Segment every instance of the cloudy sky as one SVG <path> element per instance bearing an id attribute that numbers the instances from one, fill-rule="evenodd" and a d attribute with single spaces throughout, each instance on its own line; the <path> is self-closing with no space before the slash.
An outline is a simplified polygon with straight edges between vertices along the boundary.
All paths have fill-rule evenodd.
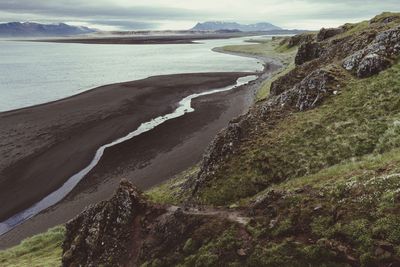
<path id="1" fill-rule="evenodd" d="M 400 0 L 139 0 L 0 0 L 0 22 L 17 21 L 56 22 L 66 22 L 77 25 L 85 25 L 107 30 L 164 29 L 189 29 L 198 21 L 235 21 L 243 23 L 269 22 L 282 27 L 292 29 L 318 29 L 322 27 L 338 26 L 346 22 L 355 22 L 371 18 L 375 15 L 384 11 L 400 11 Z"/>

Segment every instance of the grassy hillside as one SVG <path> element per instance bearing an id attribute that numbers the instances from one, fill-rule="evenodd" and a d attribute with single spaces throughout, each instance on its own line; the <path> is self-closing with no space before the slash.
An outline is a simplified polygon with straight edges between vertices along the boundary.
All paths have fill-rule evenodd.
<path id="1" fill-rule="evenodd" d="M 394 96 L 400 94 L 400 63 L 390 69 L 368 79 L 359 79 L 346 76 L 348 85 L 336 96 L 329 99 L 319 108 L 305 112 L 294 113 L 281 121 L 272 129 L 262 129 L 263 125 L 259 125 L 259 130 L 253 137 L 242 144 L 238 153 L 233 157 L 225 162 L 221 171 L 215 174 L 215 179 L 212 186 L 202 191 L 200 197 L 205 203 L 219 205 L 232 203 L 239 199 L 253 195 L 263 187 L 276 183 L 284 182 L 288 177 L 293 178 L 318 172 L 323 169 L 336 164 L 359 160 L 362 156 L 373 153 L 378 155 L 400 146 L 400 98 Z"/>
<path id="2" fill-rule="evenodd" d="M 159 250 L 158 242 L 152 250 L 146 246 L 146 261 L 142 266 L 162 267 L 167 262 L 179 266 L 394 266 L 400 262 L 400 149 L 400 58 L 390 58 L 391 67 L 371 77 L 362 79 L 341 67 L 344 58 L 372 42 L 377 33 L 400 23 L 400 14 L 384 13 L 371 21 L 344 25 L 340 33 L 317 42 L 312 34 L 302 35 L 308 40 L 303 49 L 304 54 L 312 56 L 302 63 L 294 64 L 298 44 L 289 46 L 289 42 L 276 39 L 269 41 L 252 40 L 253 44 L 223 47 L 227 51 L 275 57 L 285 62 L 285 68 L 273 78 L 285 90 L 266 101 L 272 81 L 265 82 L 258 96 L 260 101 L 250 112 L 251 116 L 242 116 L 249 126 L 247 135 L 239 141 L 232 154 L 222 154 L 224 161 L 212 162 L 211 175 L 196 190 L 191 187 L 203 165 L 193 167 L 170 181 L 147 192 L 148 197 L 154 202 L 178 205 L 188 201 L 201 211 L 220 205 L 218 212 L 234 215 L 229 221 L 209 214 L 208 223 L 189 227 L 178 219 L 171 224 L 160 222 L 159 229 L 170 234 L 169 230 L 177 228 L 181 233 L 178 239 L 172 233 L 169 241 L 172 245 Z M 64 228 L 59 227 L 24 241 L 21 245 L 0 253 L 0 266 L 52 266 L 59 265 Z M 275 97 L 290 98 L 284 91 L 289 91 L 305 80 L 308 87 L 318 86 L 322 76 L 307 75 L 316 71 L 326 74 L 333 69 L 338 80 L 333 91 L 315 108 L 300 111 L 292 106 L 271 111 L 270 116 L 261 117 L 263 105 Z M 304 94 L 313 99 L 311 91 L 293 90 L 298 94 Z M 321 55 L 330 48 L 332 53 L 321 60 Z M 247 219 L 246 224 L 234 217 L 238 214 Z M 342 41 L 344 46 L 334 46 Z M 217 142 L 217 149 L 224 146 Z"/>
<path id="3" fill-rule="evenodd" d="M 214 265 L 235 266 L 395 266 L 400 263 L 400 167 L 400 59 L 394 59 L 392 67 L 368 78 L 360 79 L 340 67 L 342 58 L 331 56 L 328 63 L 318 58 L 319 48 L 313 39 L 307 49 L 315 59 L 287 75 L 290 84 L 290 75 L 302 74 L 301 70 L 317 68 L 325 70 L 335 69 L 338 73 L 340 87 L 317 108 L 301 112 L 290 110 L 276 119 L 272 117 L 257 122 L 231 155 L 223 154 L 224 160 L 214 168 L 195 193 L 195 201 L 199 204 L 230 207 L 247 211 L 252 219 L 245 230 L 251 237 L 233 239 L 222 246 L 214 246 L 219 239 L 224 239 L 225 233 L 217 236 L 211 241 L 202 246 L 191 258 L 207 257 Z M 349 41 L 350 45 L 340 47 L 346 49 L 358 43 L 362 49 L 365 45 L 360 40 L 366 36 L 371 36 L 399 24 L 400 14 L 385 13 L 369 21 L 344 26 L 345 31 L 324 40 L 324 46 Z M 239 247 L 246 247 L 245 255 L 240 259 L 234 258 L 220 260 L 221 256 L 233 251 Z M 227 47 L 229 51 L 258 53 L 261 44 L 255 46 Z M 277 49 L 281 44 L 265 53 L 270 54 L 285 50 Z M 342 55 L 340 50 L 336 50 L 337 55 Z M 222 145 L 217 142 L 217 151 Z M 164 195 L 163 201 L 169 201 Z"/>
<path id="4" fill-rule="evenodd" d="M 62 253 L 61 245 L 64 239 L 65 228 L 62 226 L 58 226 L 46 232 L 24 240 L 21 244 L 5 251 L 0 251 L 0 266 L 9 267 L 49 267 L 60 266 Z"/>
<path id="5" fill-rule="evenodd" d="M 400 93 L 400 63 L 372 78 L 360 80 L 351 76 L 345 76 L 348 84 L 340 94 L 328 100 L 319 108 L 305 112 L 295 113 L 285 119 L 273 129 L 260 129 L 264 134 L 245 142 L 241 150 L 230 160 L 210 187 L 200 192 L 203 202 L 212 205 L 227 205 L 244 211 L 252 218 L 245 229 L 236 225 L 201 241 L 188 239 L 171 258 L 156 259 L 144 266 L 162 266 L 163 261 L 178 258 L 181 266 L 390 266 L 394 259 L 400 259 L 400 164 L 400 98 L 394 97 Z M 162 201 L 177 200 L 176 182 L 172 181 L 153 191 L 163 196 Z M 261 191 L 259 184 L 268 188 Z M 266 161 L 271 157 L 275 161 Z M 182 183 L 182 176 L 177 182 Z"/>

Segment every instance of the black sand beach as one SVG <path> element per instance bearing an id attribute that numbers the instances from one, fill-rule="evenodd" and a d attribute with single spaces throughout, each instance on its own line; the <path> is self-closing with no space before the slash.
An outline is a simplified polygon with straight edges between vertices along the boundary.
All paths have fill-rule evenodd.
<path id="1" fill-rule="evenodd" d="M 158 76 L 138 81 L 103 86 L 70 98 L 46 104 L 14 111 L 0 113 L 0 147 L 3 157 L 0 163 L 0 202 L 2 206 L 0 216 L 2 221 L 14 214 L 29 207 L 51 192 L 57 189 L 65 180 L 88 164 L 98 147 L 130 132 L 138 127 L 141 123 L 163 114 L 171 112 L 182 98 L 191 94 L 234 84 L 238 78 L 249 73 L 205 73 L 162 76 Z M 100 162 L 71 193 L 66 199 L 0 237 L 0 249 L 17 243 L 24 238 L 71 219 L 86 206 L 107 198 L 111 195 L 121 178 L 127 178 L 144 190 L 158 184 L 197 163 L 200 159 L 204 150 L 218 132 L 227 125 L 228 121 L 246 111 L 252 101 L 253 92 L 246 86 L 236 89 L 195 99 L 192 104 L 196 111 L 166 122 L 153 130 L 124 143 L 108 149 Z"/>
<path id="2" fill-rule="evenodd" d="M 108 36 L 104 37 L 100 36 L 90 37 L 82 37 L 76 38 L 72 37 L 64 38 L 47 38 L 43 39 L 31 40 L 30 41 L 44 42 L 67 43 L 95 44 L 115 44 L 113 45 L 121 44 L 125 45 L 130 44 L 138 45 L 143 44 L 189 44 L 194 43 L 197 41 L 215 39 L 225 39 L 249 36 L 253 36 L 263 34 L 261 33 L 247 33 L 243 32 L 221 33 L 202 33 L 198 32 L 191 34 L 167 35 L 141 35 L 119 36 Z"/>

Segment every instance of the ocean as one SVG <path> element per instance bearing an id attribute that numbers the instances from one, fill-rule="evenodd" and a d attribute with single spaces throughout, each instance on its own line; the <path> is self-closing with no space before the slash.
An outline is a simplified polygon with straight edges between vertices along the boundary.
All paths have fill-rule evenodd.
<path id="1" fill-rule="evenodd" d="M 219 40 L 206 40 L 196 44 L 140 45 L 71 44 L 15 41 L 0 41 L 0 111 L 7 111 L 53 101 L 74 95 L 99 86 L 108 84 L 142 79 L 150 76 L 183 73 L 261 71 L 264 65 L 256 59 L 235 56 L 213 52 L 211 48 L 234 44 L 241 44 L 249 37 Z"/>

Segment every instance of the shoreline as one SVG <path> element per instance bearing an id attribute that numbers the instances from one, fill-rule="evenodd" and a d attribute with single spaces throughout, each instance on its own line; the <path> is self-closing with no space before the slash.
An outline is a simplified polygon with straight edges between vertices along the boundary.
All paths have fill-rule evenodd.
<path id="1" fill-rule="evenodd" d="M 211 89 L 200 93 L 196 93 L 188 96 L 179 101 L 178 105 L 175 110 L 170 113 L 161 115 L 146 122 L 142 122 L 138 128 L 132 132 L 109 143 L 102 145 L 96 152 L 89 165 L 78 172 L 69 177 L 62 186 L 45 197 L 41 200 L 30 207 L 14 215 L 1 223 L 0 224 L 0 235 L 4 234 L 16 227 L 20 224 L 31 218 L 42 211 L 56 204 L 65 198 L 76 186 L 83 179 L 96 167 L 101 160 L 106 150 L 124 143 L 138 136 L 154 129 L 167 121 L 178 118 L 195 111 L 191 104 L 192 100 L 201 97 L 228 91 L 233 90 L 239 87 L 244 86 L 257 79 L 259 77 L 255 75 L 250 75 L 237 78 L 235 84 L 227 86 L 221 88 Z"/>
<path id="2" fill-rule="evenodd" d="M 88 205 L 105 199 L 111 195 L 117 178 L 127 177 L 144 190 L 159 184 L 195 164 L 200 160 L 204 150 L 218 132 L 224 128 L 230 120 L 246 112 L 253 102 L 256 90 L 266 77 L 281 66 L 268 63 L 269 58 L 262 58 L 265 65 L 264 71 L 259 73 L 205 73 L 156 76 L 141 80 L 102 86 L 67 98 L 26 108 L 0 113 L 0 120 L 22 114 L 28 113 L 32 115 L 31 109 L 45 109 L 50 106 L 72 102 L 76 99 L 81 98 L 90 99 L 99 92 L 103 93 L 112 87 L 128 87 L 138 83 L 149 83 L 150 87 L 154 87 L 154 82 L 161 80 L 164 85 L 168 79 L 168 86 L 179 87 L 179 83 L 183 83 L 186 94 L 189 86 L 201 87 L 202 90 L 219 87 L 240 77 L 255 74 L 259 75 L 258 79 L 249 85 L 227 92 L 201 98 L 193 102 L 196 112 L 170 121 L 146 134 L 121 146 L 107 150 L 104 161 L 86 176 L 71 193 L 58 204 L 49 208 L 0 237 L 0 250 L 16 244 L 21 240 L 36 233 L 44 231 L 50 227 L 63 223 L 72 218 Z M 178 136 L 173 146 L 166 150 L 162 150 L 163 143 L 159 143 L 160 135 L 167 139 L 176 133 L 171 132 L 165 136 L 165 132 L 171 131 L 171 125 L 179 125 L 187 124 L 188 133 Z M 142 151 L 151 151 L 150 155 L 141 155 L 137 153 L 120 160 L 125 162 L 115 162 L 114 157 L 127 154 L 126 147 L 130 147 L 129 143 L 137 144 L 133 148 L 144 146 L 140 139 L 149 139 L 154 143 L 152 149 L 142 147 Z M 60 140 L 52 140 L 43 144 L 48 150 L 33 149 L 39 156 L 41 161 L 45 158 L 60 162 L 48 156 L 49 151 L 54 153 L 54 148 Z M 35 169 L 35 164 L 29 164 L 30 159 L 35 161 L 35 155 L 26 155 L 15 162 L 17 173 L 20 167 Z M 80 129 L 94 126 L 97 131 L 107 129 L 107 125 L 97 126 L 91 121 L 87 121 Z M 98 115 L 106 118 L 110 110 L 102 106 Z M 174 109 L 177 102 L 163 105 L 165 111 Z M 70 143 L 74 141 L 65 130 L 55 134 L 67 136 Z M 4 169 L 0 162 L 0 184 L 3 180 Z M 36 137 L 46 137 L 46 133 L 38 132 Z M 84 162 L 89 160 L 79 155 L 78 161 Z M 199 116 L 197 126 L 191 118 Z M 149 99 L 138 94 L 135 98 Z M 60 212 L 60 208 L 65 211 L 65 206 L 69 212 Z M 0 132 L 0 136 L 4 136 L 4 130 Z M 123 109 L 120 102 L 117 106 Z M 69 147 L 61 144 L 61 148 Z M 118 127 L 124 127 L 118 122 Z M 68 130 L 68 125 L 62 125 Z M 168 166 L 164 161 L 170 161 Z M 36 142 L 42 143 L 43 139 Z M 60 158 L 60 152 L 56 155 Z M 206 80 L 202 82 L 197 79 Z M 61 126 L 57 124 L 56 129 Z M 111 159 L 109 155 L 114 155 Z"/>
<path id="3" fill-rule="evenodd" d="M 244 57 L 253 58 L 261 61 L 264 62 L 264 69 L 263 74 L 264 72 L 265 74 L 267 65 L 271 64 L 276 66 L 283 67 L 284 65 L 280 60 L 275 58 L 264 56 L 253 54 L 244 53 L 238 52 L 233 52 L 224 50 L 223 47 L 216 47 L 211 50 L 214 52 L 221 53 L 231 55 Z"/>
<path id="4" fill-rule="evenodd" d="M 143 122 L 163 114 L 170 113 L 176 106 L 180 99 L 188 95 L 201 92 L 209 89 L 222 87 L 235 83 L 238 77 L 248 75 L 248 73 L 205 73 L 203 74 L 183 74 L 160 76 L 124 83 L 120 83 L 102 86 L 80 94 L 38 106 L 0 113 L 0 123 L 5 126 L 0 130 L 2 155 L 7 155 L 0 163 L 0 202 L 4 203 L 0 212 L 0 222 L 27 208 L 59 187 L 69 177 L 86 166 L 81 162 L 89 162 L 95 151 L 100 146 L 123 136 L 135 129 Z M 30 193 L 31 186 L 38 189 Z M 41 181 L 47 181 L 40 187 Z"/>
<path id="5" fill-rule="evenodd" d="M 8 112 L 0 115 L 0 121 L 9 127 L 19 125 L 22 129 L 14 129 L 16 133 L 10 136 L 11 129 L 0 129 L 0 136 L 9 138 L 0 141 L 9 145 L 0 147 L 8 157 L 9 166 L 3 168 L 8 159 L 3 159 L 0 175 L 1 202 L 8 204 L 8 210 L 11 216 L 15 214 L 12 210 L 24 209 L 24 205 L 15 205 L 18 200 L 27 207 L 43 198 L 36 195 L 40 191 L 43 197 L 58 188 L 61 181 L 69 177 L 66 173 L 70 174 L 80 170 L 90 161 L 96 149 L 105 143 L 104 140 L 113 140 L 132 130 L 142 122 L 175 109 L 177 100 L 192 93 L 196 93 L 234 83 L 238 77 L 245 76 L 253 73 L 204 73 L 200 74 L 181 74 L 155 77 L 133 82 L 99 87 L 98 89 L 46 105 Z M 193 101 L 194 112 L 167 122 L 151 131 L 125 143 L 107 150 L 101 163 L 63 200 L 0 237 L 1 249 L 14 245 L 26 237 L 38 233 L 72 218 L 88 205 L 107 198 L 113 193 L 114 185 L 121 178 L 129 178 L 144 190 L 162 182 L 198 162 L 201 158 L 203 151 L 216 134 L 233 118 L 245 112 L 252 102 L 251 90 L 241 87 L 230 91 L 202 97 Z M 136 103 L 138 108 L 146 108 L 141 112 L 137 109 L 130 110 L 122 103 L 129 99 L 129 88 L 145 88 L 137 91 L 128 102 Z M 117 99 L 114 104 L 105 105 L 102 101 L 111 99 L 110 92 L 121 95 L 122 99 Z M 28 152 L 24 147 L 30 145 L 32 139 L 42 145 L 37 148 L 33 143 Z M 87 101 L 97 102 L 99 109 L 93 111 L 93 103 Z M 67 111 L 68 115 L 62 115 L 68 119 L 61 120 L 59 114 Z M 44 115 L 50 117 L 47 122 L 42 120 Z M 41 177 L 42 182 L 31 177 Z M 47 193 L 41 186 L 47 186 Z M 14 157 L 8 153 L 14 151 Z M 7 211 L 5 205 L 1 211 Z M 150 95 L 144 93 L 149 89 Z M 143 103 L 144 99 L 148 99 L 147 103 Z M 88 151 L 83 155 L 82 150 Z M 178 134 L 175 129 L 180 129 Z"/>
<path id="6" fill-rule="evenodd" d="M 224 39 L 247 37 L 255 36 L 260 33 L 245 33 L 242 32 L 238 33 L 201 33 L 193 34 L 171 35 L 160 35 L 134 36 L 136 35 L 128 36 L 114 36 L 100 37 L 62 38 L 53 38 L 25 40 L 22 41 L 37 42 L 69 43 L 90 44 L 102 44 L 125 45 L 148 45 L 155 44 L 153 45 L 162 44 L 197 44 L 197 41 L 207 40 Z"/>

